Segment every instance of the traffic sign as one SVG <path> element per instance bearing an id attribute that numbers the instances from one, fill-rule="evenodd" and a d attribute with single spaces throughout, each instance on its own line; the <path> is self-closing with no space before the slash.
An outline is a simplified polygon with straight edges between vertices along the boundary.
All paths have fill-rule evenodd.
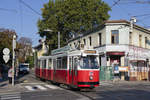
<path id="1" fill-rule="evenodd" d="M 6 64 L 9 60 L 10 56 L 8 55 L 3 55 L 3 58 Z"/>
<path id="2" fill-rule="evenodd" d="M 5 55 L 9 55 L 10 51 L 8 48 L 4 48 L 3 51 L 4 56 Z"/>

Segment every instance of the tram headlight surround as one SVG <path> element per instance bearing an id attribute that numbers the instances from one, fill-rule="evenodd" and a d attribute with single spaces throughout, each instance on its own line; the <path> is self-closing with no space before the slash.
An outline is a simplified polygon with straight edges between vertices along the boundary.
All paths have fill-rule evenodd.
<path id="1" fill-rule="evenodd" d="M 93 76 L 90 76 L 89 79 L 92 80 L 93 80 Z"/>

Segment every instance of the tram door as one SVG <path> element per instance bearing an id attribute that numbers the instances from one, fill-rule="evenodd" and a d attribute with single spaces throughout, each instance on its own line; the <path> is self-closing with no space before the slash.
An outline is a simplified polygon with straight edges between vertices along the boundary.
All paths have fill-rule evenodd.
<path id="1" fill-rule="evenodd" d="M 73 85 L 77 85 L 77 58 L 73 57 L 70 57 L 69 60 L 69 64 L 70 62 L 69 67 L 69 71 L 70 83 Z"/>

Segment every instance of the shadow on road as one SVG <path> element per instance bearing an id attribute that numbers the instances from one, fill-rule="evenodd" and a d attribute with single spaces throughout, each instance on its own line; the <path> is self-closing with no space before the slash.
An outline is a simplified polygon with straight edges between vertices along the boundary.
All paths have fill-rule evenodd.
<path id="1" fill-rule="evenodd" d="M 95 94 L 99 95 L 97 96 L 100 97 L 100 100 L 150 100 L 150 94 L 149 96 L 150 92 L 150 91 L 141 90 L 135 89 L 130 89 L 128 90 L 112 90 L 114 91 L 110 90 L 106 91 L 101 91 Z M 99 98 L 95 99 L 98 100 L 99 100 Z"/>
<path id="2" fill-rule="evenodd" d="M 2 73 L 2 78 L 0 80 L 0 87 L 3 87 L 7 85 L 8 83 L 5 82 L 8 81 L 8 72 L 3 73 L 5 72 Z M 22 80 L 19 79 L 21 79 L 27 75 L 29 74 L 19 74 L 17 78 L 15 75 L 15 84 L 23 83 L 25 80 L 26 79 Z"/>

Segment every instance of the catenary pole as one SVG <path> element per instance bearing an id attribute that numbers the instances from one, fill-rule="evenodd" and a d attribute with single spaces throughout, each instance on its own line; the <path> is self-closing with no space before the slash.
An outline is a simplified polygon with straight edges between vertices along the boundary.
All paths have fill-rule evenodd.
<path id="1" fill-rule="evenodd" d="M 12 62 L 12 86 L 16 85 L 15 84 L 14 78 L 15 68 L 15 54 L 16 42 L 16 35 L 13 35 L 12 47 L 13 49 L 12 48 L 13 53 Z"/>
<path id="2" fill-rule="evenodd" d="M 60 48 L 60 32 L 58 32 L 58 48 Z"/>

